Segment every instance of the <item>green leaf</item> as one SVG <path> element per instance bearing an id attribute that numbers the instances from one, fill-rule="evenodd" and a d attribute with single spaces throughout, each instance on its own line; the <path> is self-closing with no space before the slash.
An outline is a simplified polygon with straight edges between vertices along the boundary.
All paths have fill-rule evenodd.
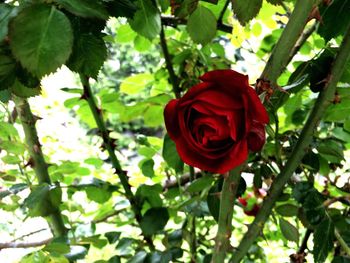
<path id="1" fill-rule="evenodd" d="M 45 75 L 53 72 L 59 67 L 67 61 L 72 50 L 73 38 L 72 28 L 68 19 L 64 14 L 53 6 L 40 4 L 36 5 L 32 5 L 22 10 L 12 21 L 10 25 L 10 44 L 13 54 L 20 62 L 22 66 L 39 78 Z"/>
<path id="2" fill-rule="evenodd" d="M 18 132 L 15 127 L 11 124 L 6 122 L 0 121 L 0 138 L 5 139 L 10 136 L 10 137 L 15 136 L 13 137 L 17 137 L 19 136 Z"/>
<path id="3" fill-rule="evenodd" d="M 7 89 L 12 86 L 15 80 L 15 70 L 16 64 L 15 60 L 11 57 L 6 55 L 0 54 L 0 91 L 3 90 Z"/>
<path id="4" fill-rule="evenodd" d="M 107 57 L 107 50 L 106 46 L 102 37 L 91 34 L 85 33 L 83 34 L 75 34 L 73 50 L 72 54 L 68 61 L 67 65 L 72 71 L 77 72 L 96 79 L 99 71 Z"/>
<path id="5" fill-rule="evenodd" d="M 4 103 L 6 103 L 10 100 L 11 94 L 11 90 L 9 89 L 5 89 L 7 90 L 0 90 L 0 101 Z"/>
<path id="6" fill-rule="evenodd" d="M 116 34 L 116 42 L 121 43 L 127 43 L 133 41 L 134 39 L 137 35 L 131 28 L 129 24 L 125 24 L 118 27 Z"/>
<path id="7" fill-rule="evenodd" d="M 33 217 L 40 216 L 47 216 L 52 212 L 53 212 L 55 208 L 50 201 L 50 186 L 45 183 L 32 188 L 32 191 L 26 199 L 25 198 L 24 204 L 29 210 L 28 214 Z"/>
<path id="8" fill-rule="evenodd" d="M 272 4 L 275 5 L 280 5 L 281 4 L 283 0 L 267 0 L 267 2 Z"/>
<path id="9" fill-rule="evenodd" d="M 238 19 L 241 24 L 244 25 L 249 21 L 255 17 L 256 17 L 259 12 L 262 5 L 262 0 L 234 0 L 236 1 L 232 1 L 232 4 L 234 13 Z"/>
<path id="10" fill-rule="evenodd" d="M 112 232 L 108 232 L 104 234 L 110 244 L 115 243 L 118 241 L 121 235 L 121 232 L 118 232 L 114 231 Z"/>
<path id="11" fill-rule="evenodd" d="M 151 178 L 155 176 L 154 171 L 154 163 L 153 159 L 147 159 L 141 162 L 141 170 L 144 176 Z"/>
<path id="12" fill-rule="evenodd" d="M 215 37 L 216 33 L 217 22 L 214 14 L 207 8 L 199 5 L 196 9 L 190 16 L 187 23 L 187 30 L 190 36 L 194 42 L 204 45 L 208 44 L 211 40 Z"/>
<path id="13" fill-rule="evenodd" d="M 65 254 L 69 252 L 70 250 L 69 245 L 66 245 L 68 244 L 62 242 L 58 242 L 54 240 L 54 241 L 46 245 L 43 249 L 45 251 L 49 252 L 50 254 L 54 253 L 59 254 Z M 57 262 L 55 261 L 54 261 L 55 263 Z"/>
<path id="14" fill-rule="evenodd" d="M 121 17 L 132 18 L 137 10 L 137 8 L 135 4 L 132 0 L 119 0 L 117 1 L 111 1 L 107 2 L 107 4 L 108 10 L 110 15 L 116 17 Z"/>
<path id="15" fill-rule="evenodd" d="M 199 192 L 210 186 L 214 180 L 215 179 L 211 176 L 204 176 L 200 178 L 195 180 L 191 183 L 187 189 L 188 192 L 192 193 Z"/>
<path id="16" fill-rule="evenodd" d="M 331 251 L 334 245 L 333 243 L 334 235 L 334 225 L 330 219 L 328 218 L 327 218 L 321 222 L 315 229 L 314 234 L 314 247 L 313 249 L 314 261 L 318 263 L 321 262 L 325 262 L 329 252 Z"/>
<path id="17" fill-rule="evenodd" d="M 167 209 L 163 207 L 159 207 L 161 208 L 152 208 L 148 210 L 147 211 L 143 216 L 140 222 L 140 226 L 145 236 L 150 236 L 156 234 L 158 231 L 163 230 L 169 219 L 169 213 Z"/>
<path id="18" fill-rule="evenodd" d="M 209 210 L 210 213 L 217 222 L 219 217 L 220 201 L 220 194 L 222 187 L 223 180 L 221 179 L 219 179 L 211 188 L 208 193 L 207 199 L 207 203 Z"/>
<path id="19" fill-rule="evenodd" d="M 39 251 L 34 252 L 29 254 L 22 258 L 20 262 L 23 263 L 47 263 L 51 262 L 49 256 L 45 253 L 44 252 L 39 250 Z"/>
<path id="20" fill-rule="evenodd" d="M 129 238 L 122 238 L 118 243 L 118 245 L 116 247 L 119 253 L 117 254 L 122 255 L 130 255 L 130 254 L 135 251 L 132 249 L 132 245 L 135 241 L 135 239 Z"/>
<path id="21" fill-rule="evenodd" d="M 300 203 L 303 203 L 308 194 L 312 191 L 314 191 L 313 184 L 309 182 L 298 182 L 293 188 L 292 195 L 294 199 Z"/>
<path id="22" fill-rule="evenodd" d="M 335 256 L 332 261 L 331 263 L 350 263 L 350 259 L 349 257 L 341 256 Z"/>
<path id="23" fill-rule="evenodd" d="M 13 6 L 6 4 L 2 3 L 1 5 L 0 3 L 0 42 L 2 42 L 7 35 L 8 33 L 8 25 L 11 18 L 17 15 L 17 8 Z"/>
<path id="24" fill-rule="evenodd" d="M 340 163 L 343 159 L 344 161 L 344 155 L 342 145 L 337 142 L 334 140 L 323 140 L 317 148 L 318 151 L 321 156 L 326 159 L 330 162 L 335 163 Z"/>
<path id="25" fill-rule="evenodd" d="M 4 163 L 9 164 L 19 164 L 21 163 L 21 159 L 16 155 L 7 155 L 1 158 L 1 159 Z"/>
<path id="26" fill-rule="evenodd" d="M 53 0 L 56 2 L 61 5 L 70 12 L 78 16 L 85 17 L 93 17 L 105 20 L 108 19 L 109 14 L 108 13 L 102 1 L 90 0 Z"/>
<path id="27" fill-rule="evenodd" d="M 90 186 L 85 189 L 87 196 L 90 200 L 94 201 L 100 204 L 102 204 L 106 202 L 111 198 L 112 194 L 108 189 L 106 184 L 101 188 L 93 186 Z"/>
<path id="28" fill-rule="evenodd" d="M 143 251 L 139 251 L 127 262 L 130 263 L 144 263 L 145 258 L 146 260 L 147 252 Z"/>
<path id="29" fill-rule="evenodd" d="M 168 134 L 167 133 L 164 137 L 163 148 L 162 155 L 167 164 L 172 168 L 175 169 L 176 172 L 179 173 L 183 171 L 184 164 L 177 152 L 175 143 L 171 140 Z"/>
<path id="30" fill-rule="evenodd" d="M 41 90 L 39 86 L 35 88 L 29 88 L 25 86 L 17 79 L 16 79 L 12 87 L 11 86 L 12 93 L 19 97 L 23 98 L 27 98 L 37 96 L 41 94 Z"/>
<path id="31" fill-rule="evenodd" d="M 134 40 L 134 45 L 135 49 L 139 52 L 144 52 L 148 51 L 151 47 L 152 46 L 152 42 L 146 38 L 139 35 L 137 35 Z"/>
<path id="32" fill-rule="evenodd" d="M 152 75 L 148 73 L 138 73 L 140 74 L 133 75 L 124 79 L 120 86 L 120 92 L 130 95 L 138 94 L 140 92 L 147 87 L 148 83 L 150 83 L 153 79 L 153 75 Z"/>
<path id="33" fill-rule="evenodd" d="M 144 113 L 144 122 L 146 126 L 151 127 L 156 127 L 160 126 L 164 123 L 164 119 L 163 115 L 164 107 L 160 105 L 150 105 Z"/>
<path id="34" fill-rule="evenodd" d="M 162 193 L 163 189 L 160 184 L 156 184 L 154 185 L 142 185 L 138 187 L 136 194 L 136 196 L 141 204 L 143 204 L 145 200 L 146 201 L 152 206 L 150 207 L 161 207 L 163 203 L 163 202 L 160 196 L 160 193 Z"/>
<path id="35" fill-rule="evenodd" d="M 138 0 L 137 2 L 139 8 L 132 19 L 129 20 L 129 23 L 132 29 L 141 35 L 151 40 L 158 36 L 160 34 L 161 26 L 161 19 L 160 14 L 157 8 L 153 4 L 151 0 Z"/>
<path id="36" fill-rule="evenodd" d="M 298 209 L 300 209 L 296 206 L 291 204 L 282 204 L 284 205 L 280 205 L 275 208 L 276 212 L 281 215 L 285 217 L 292 217 L 297 215 L 298 213 Z"/>
<path id="37" fill-rule="evenodd" d="M 314 189 L 308 193 L 305 200 L 303 204 L 303 209 L 305 213 L 306 218 L 310 224 L 315 225 L 316 225 L 322 221 L 326 214 L 325 209 L 324 205 L 323 207 L 323 202 L 324 200 L 320 193 L 315 189 Z"/>
<path id="38" fill-rule="evenodd" d="M 297 245 L 299 241 L 299 233 L 297 228 L 293 225 L 287 221 L 282 218 L 280 218 L 279 221 L 280 227 L 283 235 L 287 240 L 295 242 Z"/>
<path id="39" fill-rule="evenodd" d="M 323 118 L 325 121 L 334 122 L 340 122 L 345 120 L 349 117 L 350 107 L 350 98 L 343 98 L 340 103 L 334 104 L 330 104 L 327 108 L 324 114 Z"/>
<path id="40" fill-rule="evenodd" d="M 320 12 L 322 15 L 322 22 L 319 26 L 317 32 L 327 41 L 344 33 L 350 23 L 348 16 L 350 8 L 350 0 L 333 0 L 330 6 L 324 5 L 320 7 Z"/>
<path id="41" fill-rule="evenodd" d="M 350 119 L 349 119 L 345 120 L 345 121 L 343 126 L 346 131 L 350 132 Z"/>
<path id="42" fill-rule="evenodd" d="M 4 141 L 0 141 L 0 149 L 5 150 L 7 153 L 17 155 L 22 155 L 25 151 L 25 147 L 23 143 L 13 141 L 3 140 Z"/>

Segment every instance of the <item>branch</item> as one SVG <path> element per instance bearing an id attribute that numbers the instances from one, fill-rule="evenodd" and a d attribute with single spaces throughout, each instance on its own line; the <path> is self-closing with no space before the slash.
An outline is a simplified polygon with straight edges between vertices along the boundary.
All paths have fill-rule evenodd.
<path id="1" fill-rule="evenodd" d="M 222 24 L 222 21 L 225 14 L 226 10 L 227 9 L 230 2 L 231 2 L 230 0 L 226 0 L 225 4 L 222 10 L 221 11 L 220 15 L 219 15 L 217 23 L 220 24 Z M 232 30 L 231 31 L 232 33 Z"/>
<path id="2" fill-rule="evenodd" d="M 162 15 L 161 18 L 162 24 L 166 26 L 170 26 L 175 28 L 179 25 L 185 25 L 187 24 L 187 20 L 182 18 L 178 18 L 173 16 L 168 16 Z M 230 33 L 231 35 L 233 27 L 228 25 L 221 23 L 223 22 L 218 21 L 217 25 L 217 29 L 223 32 Z"/>
<path id="3" fill-rule="evenodd" d="M 220 200 L 220 206 L 218 224 L 218 229 L 215 242 L 215 247 L 213 253 L 212 259 L 212 263 L 223 263 L 225 260 L 226 253 L 230 245 L 230 239 L 232 231 L 232 219 L 233 213 L 234 201 L 238 187 L 241 176 L 241 170 L 242 166 L 239 166 L 232 170 L 228 173 L 224 175 L 224 181 L 221 193 Z"/>
<path id="4" fill-rule="evenodd" d="M 170 79 L 173 89 L 174 95 L 175 93 L 176 98 L 180 98 L 180 91 L 179 84 L 179 80 L 174 71 L 174 69 L 172 63 L 170 54 L 167 46 L 166 39 L 164 31 L 163 24 L 161 27 L 160 38 L 160 42 L 162 49 L 164 57 L 166 63 L 166 67 L 168 71 Z"/>
<path id="5" fill-rule="evenodd" d="M 350 256 L 350 249 L 349 247 L 338 231 L 339 230 L 335 229 L 335 236 L 337 239 L 340 245 L 348 256 Z"/>
<path id="6" fill-rule="evenodd" d="M 43 231 L 47 230 L 47 228 L 43 228 L 38 230 L 37 230 L 26 234 L 12 240 L 11 242 L 16 242 L 14 241 L 20 240 L 24 238 L 38 233 Z"/>
<path id="7" fill-rule="evenodd" d="M 302 243 L 297 252 L 297 253 L 290 255 L 291 262 L 293 263 L 304 262 L 305 256 L 306 256 L 305 249 L 307 249 L 307 243 L 310 236 L 311 236 L 312 230 L 308 228 L 305 233 L 304 237 L 302 241 Z"/>
<path id="8" fill-rule="evenodd" d="M 13 97 L 18 114 L 21 121 L 25 136 L 25 139 L 31 159 L 33 160 L 33 168 L 39 183 L 39 184 L 46 183 L 51 185 L 51 182 L 48 171 L 48 166 L 44 159 L 43 153 L 41 147 L 38 137 L 37 132 L 35 125 L 37 118 L 34 117 L 30 108 L 30 106 L 27 100 L 17 97 Z M 57 208 L 52 214 L 47 217 L 50 226 L 53 231 L 55 236 L 65 236 L 68 231 L 64 225 L 63 219 L 60 211 Z"/>
<path id="9" fill-rule="evenodd" d="M 316 29 L 319 23 L 317 22 L 315 22 L 311 27 L 304 31 L 297 41 L 295 45 L 291 51 L 289 58 L 286 64 L 287 66 L 289 63 L 297 53 L 298 53 L 300 49 L 303 45 Z"/>
<path id="10" fill-rule="evenodd" d="M 125 171 L 123 171 L 119 161 L 115 153 L 115 147 L 114 143 L 110 137 L 107 129 L 100 109 L 98 108 L 93 95 L 89 81 L 89 77 L 81 74 L 80 77 L 84 92 L 81 98 L 87 101 L 103 141 L 103 146 L 107 151 L 109 155 L 112 165 L 115 170 L 115 172 L 118 176 L 125 192 L 125 197 L 128 199 L 135 214 L 136 221 L 140 224 L 142 218 L 141 209 L 137 203 L 134 195 L 132 191 Z M 153 250 L 154 246 L 152 241 L 150 237 L 143 236 L 144 238 L 151 250 Z"/>
<path id="11" fill-rule="evenodd" d="M 294 11 L 291 15 L 288 23 L 277 43 L 273 50 L 271 55 L 260 78 L 267 81 L 270 81 L 271 85 L 275 86 L 278 78 L 284 70 L 290 60 L 293 49 L 304 29 L 309 17 L 309 15 L 314 5 L 318 4 L 319 0 L 298 0 L 295 5 Z"/>
<path id="12" fill-rule="evenodd" d="M 0 250 L 4 249 L 15 248 L 27 248 L 43 246 L 49 244 L 52 240 L 54 238 L 50 238 L 45 240 L 34 242 L 26 242 L 20 243 L 12 242 L 4 243 L 0 243 Z"/>
<path id="13" fill-rule="evenodd" d="M 237 251 L 234 255 L 231 262 L 236 263 L 242 259 L 263 228 L 264 224 L 268 218 L 277 199 L 283 191 L 284 186 L 292 175 L 307 151 L 307 149 L 312 141 L 313 131 L 317 129 L 320 120 L 326 108 L 331 102 L 335 92 L 336 85 L 343 73 L 346 64 L 350 56 L 350 27 L 349 27 L 343 41 L 330 72 L 326 85 L 323 91 L 321 91 L 318 97 L 307 121 L 302 131 L 298 141 L 293 151 L 284 168 L 272 183 L 271 188 L 260 209 L 255 219 L 244 236 L 237 249 Z"/>

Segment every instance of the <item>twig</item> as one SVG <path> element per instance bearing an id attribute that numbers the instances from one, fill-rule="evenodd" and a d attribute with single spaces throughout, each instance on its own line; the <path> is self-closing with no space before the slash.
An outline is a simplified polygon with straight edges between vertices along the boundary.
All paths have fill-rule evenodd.
<path id="1" fill-rule="evenodd" d="M 230 2 L 231 2 L 230 0 L 226 0 L 225 4 L 222 10 L 221 11 L 217 21 L 218 26 L 220 24 L 224 24 L 222 23 L 223 19 L 223 18 Z M 231 31 L 232 33 L 232 30 Z"/>
<path id="2" fill-rule="evenodd" d="M 304 252 L 305 250 L 306 248 L 307 250 L 307 244 L 308 240 L 311 235 L 312 231 L 311 229 L 307 228 L 306 232 L 305 233 L 304 237 L 302 241 L 302 243 L 299 248 L 297 253 L 299 254 Z"/>
<path id="3" fill-rule="evenodd" d="M 116 210 L 111 213 L 106 215 L 103 217 L 96 220 L 91 221 L 96 224 L 99 223 L 105 222 L 110 218 L 118 215 L 123 211 L 126 209 L 119 209 L 121 210 Z"/>
<path id="4" fill-rule="evenodd" d="M 50 238 L 45 240 L 34 242 L 26 242 L 20 243 L 12 242 L 4 243 L 0 243 L 0 251 L 1 249 L 18 248 L 27 248 L 43 246 L 49 244 L 52 240 L 54 238 Z"/>
<path id="5" fill-rule="evenodd" d="M 47 184 L 51 185 L 51 182 L 48 171 L 48 166 L 45 160 L 38 137 L 37 132 L 35 125 L 37 119 L 33 115 L 29 104 L 27 100 L 17 97 L 13 97 L 18 114 L 21 121 L 25 136 L 25 140 L 27 145 L 30 156 L 33 161 L 33 168 L 37 177 L 39 184 L 47 183 Z M 47 219 L 53 231 L 55 236 L 65 236 L 68 230 L 64 225 L 63 219 L 60 211 L 57 207 L 47 218 Z"/>
<path id="6" fill-rule="evenodd" d="M 191 176 L 193 176 L 189 173 L 187 173 L 183 175 L 182 176 L 175 180 L 167 180 L 163 185 L 163 191 L 165 191 L 169 189 L 185 185 L 191 181 Z M 193 178 L 197 179 L 203 176 L 203 174 L 199 172 L 198 172 L 194 174 Z M 190 169 L 191 171 L 191 168 Z"/>
<path id="7" fill-rule="evenodd" d="M 140 224 L 142 217 L 141 210 L 132 191 L 125 171 L 123 171 L 119 161 L 115 153 L 115 147 L 114 143 L 110 137 L 103 118 L 101 110 L 98 108 L 93 95 L 89 81 L 89 76 L 80 75 L 81 83 L 82 83 L 84 92 L 81 98 L 87 101 L 103 141 L 103 146 L 107 151 L 109 155 L 112 165 L 115 170 L 115 172 L 118 176 L 125 192 L 125 196 L 129 201 L 133 210 L 135 215 L 136 221 Z M 148 245 L 151 250 L 155 249 L 152 238 L 144 235 L 144 238 Z"/>
<path id="8" fill-rule="evenodd" d="M 14 241 L 20 240 L 24 238 L 38 233 L 49 229 L 45 228 L 42 228 L 42 229 L 37 230 L 21 236 L 12 240 L 11 242 L 16 242 Z"/>
<path id="9" fill-rule="evenodd" d="M 328 207 L 334 203 L 339 201 L 340 202 L 344 203 L 348 205 L 350 205 L 350 195 L 348 196 L 344 196 L 336 197 L 329 199 L 325 200 L 323 204 L 325 207 Z"/>
<path id="10" fill-rule="evenodd" d="M 233 213 L 234 201 L 238 187 L 241 176 L 241 172 L 242 166 L 239 166 L 224 175 L 224 181 L 221 193 L 220 200 L 220 204 L 218 224 L 218 229 L 215 242 L 215 247 L 213 253 L 212 259 L 212 263 L 223 263 L 225 259 L 226 253 L 230 245 L 230 239 L 232 231 L 232 219 Z"/>
<path id="11" fill-rule="evenodd" d="M 342 43 L 328 77 L 328 81 L 323 91 L 321 91 L 318 97 L 306 123 L 302 131 L 298 141 L 291 155 L 284 168 L 272 183 L 271 188 L 258 213 L 239 245 L 236 252 L 230 262 L 237 263 L 242 259 L 256 238 L 263 228 L 264 224 L 268 218 L 277 199 L 283 191 L 284 186 L 292 175 L 307 151 L 307 149 L 312 141 L 313 133 L 316 129 L 321 118 L 326 108 L 331 102 L 335 92 L 337 82 L 338 82 L 345 68 L 346 63 L 350 57 L 350 26 L 345 35 Z"/>
<path id="12" fill-rule="evenodd" d="M 302 243 L 297 252 L 297 253 L 289 255 L 292 263 L 296 263 L 305 262 L 306 253 L 305 251 L 307 248 L 307 243 L 310 236 L 311 236 L 312 230 L 308 228 L 305 233 L 304 237 L 302 241 Z"/>
<path id="13" fill-rule="evenodd" d="M 161 46 L 163 52 L 167 70 L 168 70 L 169 75 L 170 79 L 173 89 L 174 95 L 175 93 L 176 98 L 180 98 L 181 94 L 180 96 L 179 80 L 175 73 L 172 63 L 171 57 L 167 46 L 166 39 L 163 26 L 161 26 L 160 38 L 160 42 Z"/>
<path id="14" fill-rule="evenodd" d="M 182 18 L 177 18 L 173 16 L 168 16 L 162 15 L 161 18 L 162 24 L 166 26 L 176 27 L 179 25 L 185 25 L 187 24 L 187 20 Z M 232 26 L 227 25 L 222 23 L 217 23 L 217 29 L 223 32 L 230 33 L 232 33 Z"/>
<path id="15" fill-rule="evenodd" d="M 350 249 L 346 242 L 345 241 L 341 236 L 337 229 L 335 229 L 335 236 L 337 239 L 340 245 L 348 256 L 350 256 Z"/>
<path id="16" fill-rule="evenodd" d="M 318 24 L 318 22 L 315 22 L 314 24 L 305 31 L 302 34 L 297 41 L 291 52 L 289 56 L 288 62 L 285 64 L 289 64 L 289 63 L 293 58 L 299 51 L 300 49 L 303 45 L 316 29 Z"/>

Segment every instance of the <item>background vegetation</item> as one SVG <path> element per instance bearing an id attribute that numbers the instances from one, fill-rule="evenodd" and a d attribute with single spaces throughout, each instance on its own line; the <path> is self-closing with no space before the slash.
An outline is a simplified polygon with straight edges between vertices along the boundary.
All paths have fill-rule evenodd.
<path id="1" fill-rule="evenodd" d="M 349 215 L 350 193 L 349 169 L 350 125 L 350 0 L 206 0 L 93 0 L 21 0 L 0 2 L 0 230 L 0 262 L 223 262 L 222 255 L 232 262 L 350 262 L 350 220 Z M 234 203 L 235 207 L 232 222 L 228 222 L 228 247 L 220 247 L 216 238 L 220 204 L 220 191 L 230 194 L 230 189 L 223 188 L 223 175 L 207 173 L 185 165 L 177 155 L 175 146 L 164 130 L 163 109 L 170 99 L 179 97 L 198 81 L 198 77 L 210 70 L 229 68 L 247 74 L 269 112 L 270 123 L 266 128 L 268 140 L 260 153 L 250 155 L 241 177 Z"/>

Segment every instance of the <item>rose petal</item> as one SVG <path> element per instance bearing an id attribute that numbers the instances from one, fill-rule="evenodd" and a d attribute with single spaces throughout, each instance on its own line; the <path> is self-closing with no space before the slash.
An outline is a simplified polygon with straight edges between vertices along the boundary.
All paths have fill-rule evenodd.
<path id="1" fill-rule="evenodd" d="M 180 135 L 181 137 L 181 132 L 179 128 L 178 117 L 178 109 L 177 111 L 178 103 L 179 99 L 172 99 L 166 106 L 164 110 L 164 119 L 166 128 L 170 138 L 175 141 Z"/>
<path id="2" fill-rule="evenodd" d="M 186 102 L 196 98 L 196 96 L 202 92 L 203 92 L 211 88 L 214 88 L 212 83 L 204 82 L 202 82 L 190 88 L 184 95 L 180 100 L 180 103 Z"/>
<path id="3" fill-rule="evenodd" d="M 252 119 L 265 124 L 269 123 L 269 117 L 267 112 L 265 108 L 261 102 L 258 96 L 253 88 L 249 87 L 248 92 L 249 96 L 248 97 L 250 103 L 249 104 L 250 107 L 249 108 L 250 116 Z"/>
<path id="4" fill-rule="evenodd" d="M 248 147 L 250 150 L 256 152 L 261 150 L 265 142 L 265 128 L 263 124 L 257 122 L 253 122 L 252 125 L 251 129 L 247 137 Z"/>
<path id="5" fill-rule="evenodd" d="M 249 86 L 248 80 L 248 76 L 232 70 L 228 69 L 223 69 L 225 70 L 214 70 L 206 73 L 202 76 L 199 78 L 203 81 L 207 82 L 211 82 L 217 85 L 218 84 L 225 86 L 231 89 L 234 87 L 240 89 L 244 88 L 245 86 Z"/>
<path id="6" fill-rule="evenodd" d="M 212 107 L 214 106 L 216 110 L 225 109 L 241 109 L 243 106 L 242 97 L 238 92 L 235 97 L 231 96 L 229 96 L 225 93 L 215 90 L 208 90 L 201 93 L 196 96 L 195 100 L 197 101 L 201 101 L 208 104 Z"/>

